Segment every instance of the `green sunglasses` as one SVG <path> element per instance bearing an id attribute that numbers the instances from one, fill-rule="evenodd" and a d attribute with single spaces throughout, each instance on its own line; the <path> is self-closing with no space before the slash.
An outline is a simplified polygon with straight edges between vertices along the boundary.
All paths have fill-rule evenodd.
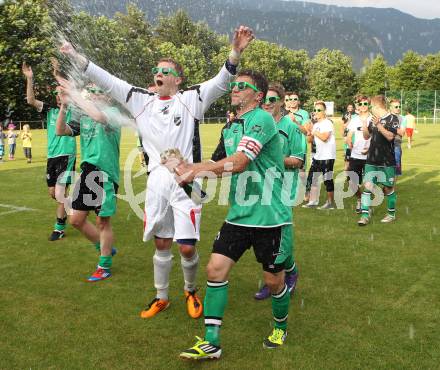
<path id="1" fill-rule="evenodd" d="M 229 90 L 232 91 L 236 86 L 239 91 L 243 91 L 247 88 L 250 88 L 256 92 L 260 92 L 260 90 L 255 86 L 254 85 L 244 81 L 240 81 L 242 82 L 233 82 L 229 83 Z"/>
<path id="2" fill-rule="evenodd" d="M 94 88 L 87 88 L 87 90 L 89 93 L 96 94 L 104 94 L 104 91 L 102 89 L 93 87 Z"/>
<path id="3" fill-rule="evenodd" d="M 285 101 L 297 101 L 300 99 L 298 98 L 285 98 Z"/>
<path id="4" fill-rule="evenodd" d="M 58 95 L 58 91 L 54 90 L 52 92 L 51 90 L 51 94 L 54 96 L 57 96 Z"/>
<path id="5" fill-rule="evenodd" d="M 358 101 L 357 106 L 368 106 L 371 105 L 367 102 L 359 102 Z"/>
<path id="6" fill-rule="evenodd" d="M 169 76 L 167 75 L 171 74 L 176 77 L 179 77 L 179 73 L 177 71 L 170 67 L 153 67 L 152 70 L 152 74 L 154 75 L 158 75 L 156 74 L 161 73 L 165 76 Z"/>
<path id="7" fill-rule="evenodd" d="M 397 106 L 393 106 L 393 108 L 398 109 L 402 108 L 401 107 L 400 105 L 395 105 Z"/>
<path id="8" fill-rule="evenodd" d="M 270 97 L 266 97 L 265 100 L 265 104 L 270 104 L 278 102 L 280 99 L 280 97 L 276 96 L 272 96 Z"/>

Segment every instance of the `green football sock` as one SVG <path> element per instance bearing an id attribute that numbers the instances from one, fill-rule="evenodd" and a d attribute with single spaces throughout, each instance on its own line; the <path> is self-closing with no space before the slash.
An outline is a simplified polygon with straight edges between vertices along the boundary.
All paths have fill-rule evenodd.
<path id="1" fill-rule="evenodd" d="M 111 268 L 112 264 L 112 257 L 110 256 L 100 256 L 99 259 L 99 264 L 98 262 L 99 267 L 106 269 L 107 269 Z"/>
<path id="2" fill-rule="evenodd" d="M 284 286 L 281 292 L 276 294 L 272 294 L 272 309 L 274 321 L 274 327 L 281 329 L 286 330 L 287 326 L 287 322 L 289 306 L 290 302 L 290 295 L 286 284 Z"/>
<path id="3" fill-rule="evenodd" d="M 99 242 L 97 242 L 93 245 L 95 245 L 95 249 L 100 253 L 101 253 L 101 243 Z"/>
<path id="4" fill-rule="evenodd" d="M 66 223 L 67 217 L 63 217 L 65 218 L 57 218 L 57 220 L 54 226 L 54 230 L 60 231 L 64 231 L 66 227 Z"/>
<path id="5" fill-rule="evenodd" d="M 387 195 L 387 202 L 388 214 L 391 216 L 395 216 L 396 208 L 395 209 L 396 205 L 397 196 L 394 190 L 393 192 Z"/>
<path id="6" fill-rule="evenodd" d="M 295 263 L 292 255 L 289 255 L 286 260 L 284 266 L 284 267 L 286 274 L 295 274 L 297 271 L 296 263 Z"/>
<path id="7" fill-rule="evenodd" d="M 364 191 L 362 194 L 361 199 L 361 203 L 362 217 L 369 217 L 369 210 L 371 203 L 371 192 L 367 191 Z"/>
<path id="8" fill-rule="evenodd" d="M 228 281 L 222 282 L 218 282 L 208 281 L 204 302 L 205 330 L 205 334 L 204 339 L 214 345 L 219 346 L 220 342 L 220 329 L 224 313 L 228 298 Z"/>

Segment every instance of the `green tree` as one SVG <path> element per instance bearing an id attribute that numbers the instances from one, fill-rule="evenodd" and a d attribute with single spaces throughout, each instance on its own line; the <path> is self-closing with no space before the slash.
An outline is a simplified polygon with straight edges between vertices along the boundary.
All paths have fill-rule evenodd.
<path id="1" fill-rule="evenodd" d="M 308 104 L 310 106 L 313 100 L 319 100 L 334 101 L 337 110 L 343 110 L 347 104 L 351 102 L 358 89 L 358 84 L 357 77 L 353 70 L 351 58 L 345 55 L 339 50 L 335 50 L 321 49 L 310 62 L 309 71 L 310 97 Z"/>
<path id="2" fill-rule="evenodd" d="M 423 57 L 417 53 L 413 51 L 409 51 L 404 54 L 402 59 L 397 62 L 395 66 L 391 70 L 389 75 L 390 77 L 390 86 L 391 90 L 400 90 L 411 91 L 420 89 L 420 87 L 424 79 L 423 61 Z"/>
<path id="3" fill-rule="evenodd" d="M 221 47 L 229 44 L 227 39 L 218 35 L 208 27 L 206 23 L 200 22 L 195 23 L 184 10 L 180 9 L 175 14 L 168 16 L 160 16 L 155 30 L 159 43 L 164 42 L 169 42 L 180 48 L 184 45 L 190 45 L 200 49 L 204 57 L 207 61 L 211 60 L 218 52 L 219 54 Z M 214 66 L 209 65 L 208 68 L 212 73 L 215 69 Z"/>
<path id="4" fill-rule="evenodd" d="M 202 82 L 208 78 L 206 61 L 200 49 L 191 45 L 182 45 L 181 47 L 177 47 L 173 44 L 169 42 L 164 42 L 159 45 L 158 50 L 160 57 L 171 57 L 183 66 L 185 79 L 184 82 L 183 87 L 193 85 Z"/>
<path id="5" fill-rule="evenodd" d="M 129 6 L 126 14 L 117 13 L 114 20 L 103 16 L 95 17 L 83 12 L 74 15 L 74 28 L 75 42 L 87 57 L 113 74 L 135 85 L 146 86 L 152 79 L 151 68 L 156 64 L 156 55 L 153 46 L 151 27 L 145 20 L 144 14 L 133 6 Z"/>
<path id="6" fill-rule="evenodd" d="M 33 66 L 35 83 L 40 99 L 47 101 L 50 99 L 49 86 L 53 81 L 49 59 L 53 52 L 53 48 L 49 36 L 53 30 L 53 25 L 43 1 L 29 0 L 17 0 L 15 1 L 6 1 L 0 8 L 0 80 L 1 84 L 0 95 L 0 113 L 2 117 L 9 107 L 14 111 L 13 119 L 34 119 L 39 117 L 35 110 L 28 106 L 25 100 L 25 81 L 21 72 L 21 65 L 24 61 Z"/>
<path id="7" fill-rule="evenodd" d="M 423 80 L 421 88 L 425 90 L 440 90 L 440 53 L 433 54 L 427 55 L 424 59 L 424 66 L 423 70 L 424 70 Z"/>
<path id="8" fill-rule="evenodd" d="M 367 60 L 364 64 L 364 70 L 361 74 L 359 79 L 360 83 L 360 92 L 369 96 L 372 96 L 381 94 L 385 94 L 385 92 L 388 88 L 388 77 L 387 75 L 388 65 L 386 61 L 382 55 L 378 55 L 375 59 L 371 60 Z"/>

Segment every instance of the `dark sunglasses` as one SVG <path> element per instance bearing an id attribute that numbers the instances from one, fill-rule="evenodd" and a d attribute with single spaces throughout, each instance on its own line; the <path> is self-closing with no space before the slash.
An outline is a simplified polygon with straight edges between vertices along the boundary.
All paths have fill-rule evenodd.
<path id="1" fill-rule="evenodd" d="M 239 91 L 244 91 L 246 88 L 250 88 L 256 92 L 260 92 L 260 90 L 254 85 L 244 81 L 240 81 L 242 82 L 233 82 L 229 83 L 229 90 L 232 91 L 236 86 Z"/>
<path id="2" fill-rule="evenodd" d="M 300 99 L 298 98 L 285 98 L 285 101 L 297 101 Z"/>
<path id="3" fill-rule="evenodd" d="M 179 73 L 175 70 L 173 68 L 167 67 L 153 67 L 152 70 L 152 74 L 154 75 L 158 75 L 156 74 L 161 73 L 165 76 L 169 76 L 167 75 L 171 74 L 176 77 L 179 77 Z"/>
<path id="4" fill-rule="evenodd" d="M 324 110 L 322 109 L 316 108 L 312 110 L 314 111 L 312 112 L 316 112 L 314 113 L 319 112 L 324 112 Z"/>
<path id="5" fill-rule="evenodd" d="M 397 106 L 393 106 L 393 108 L 398 109 L 402 108 L 401 107 L 400 105 L 395 105 Z"/>

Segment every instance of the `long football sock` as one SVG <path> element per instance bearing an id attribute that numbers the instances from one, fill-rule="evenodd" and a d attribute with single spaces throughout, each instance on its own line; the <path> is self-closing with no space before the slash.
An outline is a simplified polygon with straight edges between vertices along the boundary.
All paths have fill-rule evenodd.
<path id="1" fill-rule="evenodd" d="M 367 191 L 364 191 L 361 196 L 361 203 L 362 217 L 369 217 L 369 210 L 371 203 L 371 192 Z"/>
<path id="2" fill-rule="evenodd" d="M 290 295 L 288 290 L 287 285 L 284 285 L 282 291 L 276 294 L 272 294 L 272 309 L 274 321 L 274 327 L 281 329 L 286 330 L 287 326 L 287 322 L 290 300 Z"/>
<path id="3" fill-rule="evenodd" d="M 387 203 L 388 213 L 389 215 L 394 217 L 396 212 L 396 206 L 397 196 L 394 190 L 393 192 L 387 195 Z"/>
<path id="4" fill-rule="evenodd" d="M 208 281 L 204 302 L 205 328 L 205 334 L 204 339 L 214 345 L 219 346 L 220 342 L 220 329 L 224 313 L 228 298 L 228 288 L 229 286 L 228 281 L 220 282 Z"/>
<path id="5" fill-rule="evenodd" d="M 156 298 L 168 300 L 169 281 L 169 277 L 172 266 L 172 260 L 173 256 L 170 249 L 164 250 L 158 250 L 157 248 L 153 257 L 154 273 L 154 285 L 157 290 Z"/>
<path id="6" fill-rule="evenodd" d="M 195 253 L 192 257 L 188 258 L 181 256 L 181 264 L 184 277 L 185 284 L 184 289 L 190 292 L 194 291 L 196 288 L 196 278 L 199 261 L 199 256 L 196 250 Z"/>

